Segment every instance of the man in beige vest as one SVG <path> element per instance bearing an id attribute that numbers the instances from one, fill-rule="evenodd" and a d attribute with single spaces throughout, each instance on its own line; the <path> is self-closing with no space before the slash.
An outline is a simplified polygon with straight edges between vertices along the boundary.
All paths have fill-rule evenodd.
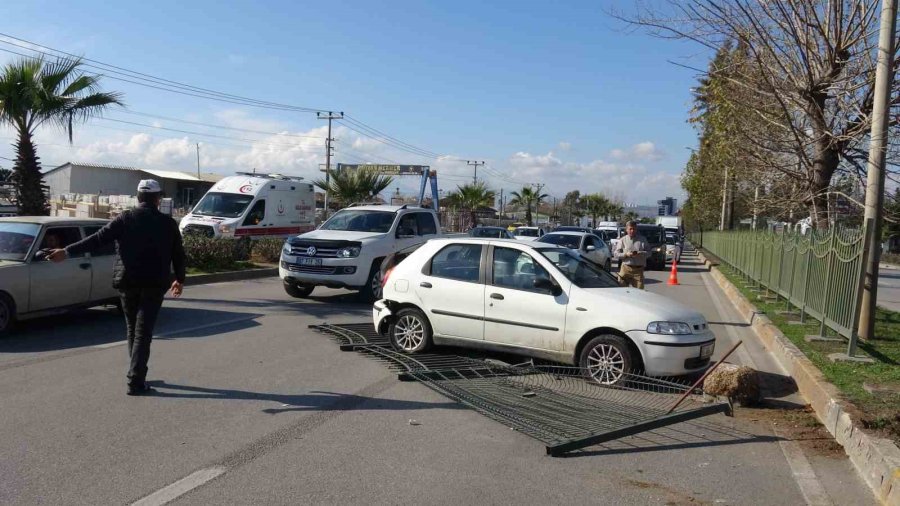
<path id="1" fill-rule="evenodd" d="M 619 282 L 622 287 L 631 286 L 640 289 L 644 289 L 644 271 L 649 255 L 647 239 L 637 233 L 637 224 L 633 221 L 628 221 L 626 225 L 626 235 L 620 239 L 614 253 L 615 258 L 620 261 Z"/>

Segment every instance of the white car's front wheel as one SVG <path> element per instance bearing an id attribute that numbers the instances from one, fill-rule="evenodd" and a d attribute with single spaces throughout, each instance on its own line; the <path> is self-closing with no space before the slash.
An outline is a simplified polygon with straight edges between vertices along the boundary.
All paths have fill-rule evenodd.
<path id="1" fill-rule="evenodd" d="M 431 347 L 432 339 L 432 330 L 429 321 L 421 311 L 413 308 L 404 308 L 397 313 L 389 328 L 389 339 L 394 349 L 403 353 L 410 354 L 422 352 Z"/>
<path id="2" fill-rule="evenodd" d="M 582 350 L 579 363 L 584 374 L 590 378 L 602 384 L 611 385 L 619 383 L 627 374 L 631 373 L 634 362 L 634 358 L 630 349 L 624 338 L 614 335 L 606 334 L 595 337 L 588 342 Z"/>

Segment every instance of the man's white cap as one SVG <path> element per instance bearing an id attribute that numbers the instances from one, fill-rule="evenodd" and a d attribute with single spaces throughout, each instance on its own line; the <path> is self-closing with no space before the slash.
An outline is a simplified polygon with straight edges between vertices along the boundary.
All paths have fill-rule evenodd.
<path id="1" fill-rule="evenodd" d="M 147 180 L 141 180 L 138 185 L 137 189 L 138 193 L 159 193 L 162 191 L 159 183 L 155 180 L 149 179 Z"/>

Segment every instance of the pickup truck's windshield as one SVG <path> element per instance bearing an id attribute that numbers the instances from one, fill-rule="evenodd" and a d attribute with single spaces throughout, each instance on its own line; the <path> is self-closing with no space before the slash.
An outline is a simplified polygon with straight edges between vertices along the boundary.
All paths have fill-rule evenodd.
<path id="1" fill-rule="evenodd" d="M 31 223 L 0 222 L 0 260 L 5 260 L 24 261 L 40 230 L 40 225 Z"/>
<path id="2" fill-rule="evenodd" d="M 515 236 L 530 237 L 539 237 L 539 230 L 535 228 L 517 228 L 514 233 Z"/>
<path id="3" fill-rule="evenodd" d="M 321 230 L 385 233 L 390 231 L 392 225 L 396 215 L 396 212 L 344 209 L 335 214 L 320 227 Z"/>
<path id="4" fill-rule="evenodd" d="M 216 193 L 210 192 L 205 195 L 193 210 L 191 214 L 229 218 L 236 218 L 242 216 L 246 208 L 253 201 L 254 196 L 248 195 L 225 193 Z"/>
<path id="5" fill-rule="evenodd" d="M 537 251 L 552 262 L 554 266 L 574 284 L 581 288 L 613 288 L 620 287 L 615 277 L 582 258 L 576 253 L 568 249 L 554 248 L 541 248 Z"/>

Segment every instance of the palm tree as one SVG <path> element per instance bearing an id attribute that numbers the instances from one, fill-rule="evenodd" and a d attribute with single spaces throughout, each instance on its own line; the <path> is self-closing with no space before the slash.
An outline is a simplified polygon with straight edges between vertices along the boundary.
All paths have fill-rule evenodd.
<path id="1" fill-rule="evenodd" d="M 510 193 L 513 197 L 508 204 L 515 206 L 521 206 L 526 208 L 526 222 L 528 226 L 533 226 L 532 213 L 532 208 L 538 208 L 543 200 L 549 196 L 546 194 L 540 194 L 531 187 L 524 187 L 519 191 Z"/>
<path id="2" fill-rule="evenodd" d="M 48 63 L 42 59 L 26 58 L 6 65 L 0 74 L 0 122 L 17 130 L 16 159 L 13 167 L 16 198 L 21 215 L 48 215 L 48 203 L 33 136 L 37 128 L 47 122 L 54 123 L 67 132 L 71 144 L 74 122 L 82 123 L 94 116 L 99 115 L 111 104 L 122 105 L 119 93 L 104 93 L 98 91 L 100 77 L 87 75 L 81 71 L 82 60 L 61 58 Z"/>
<path id="3" fill-rule="evenodd" d="M 598 216 L 602 216 L 607 214 L 612 206 L 612 204 L 604 195 L 598 194 L 591 194 L 582 197 L 581 201 L 586 212 L 592 219 L 592 227 L 596 227 Z"/>
<path id="4" fill-rule="evenodd" d="M 330 181 L 326 182 L 323 178 L 313 182 L 316 186 L 328 192 L 330 196 L 342 206 L 347 206 L 355 202 L 362 202 L 370 200 L 379 194 L 391 185 L 395 178 L 388 176 L 384 176 L 374 169 L 363 168 L 357 169 L 329 170 Z"/>
<path id="5" fill-rule="evenodd" d="M 470 211 L 473 226 L 477 225 L 477 210 L 482 207 L 489 207 L 494 205 L 496 196 L 496 192 L 487 188 L 484 182 L 478 182 L 476 183 L 469 183 L 462 186 L 458 186 L 456 191 L 452 192 L 447 198 L 450 205 L 458 209 L 466 209 Z"/>
<path id="6" fill-rule="evenodd" d="M 0 182 L 4 182 L 9 181 L 11 177 L 13 172 L 10 169 L 0 168 Z"/>

